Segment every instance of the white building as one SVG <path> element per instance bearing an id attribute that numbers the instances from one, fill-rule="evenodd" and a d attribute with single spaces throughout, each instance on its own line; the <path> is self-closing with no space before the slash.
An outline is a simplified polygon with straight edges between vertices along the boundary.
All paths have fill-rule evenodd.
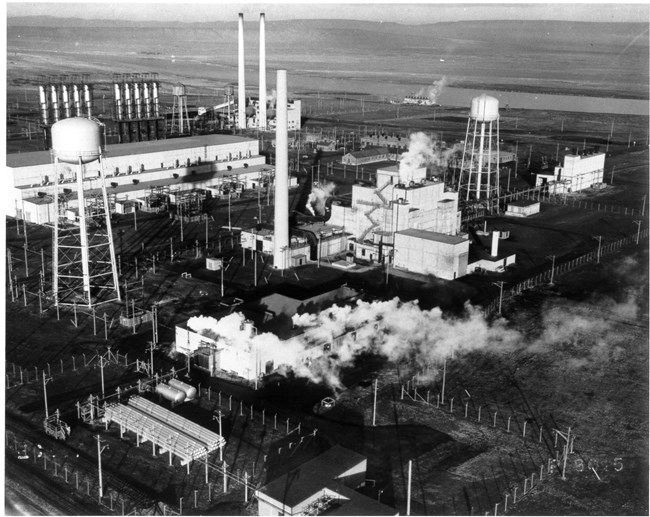
<path id="1" fill-rule="evenodd" d="M 515 217 L 527 217 L 536 214 L 540 212 L 540 202 L 533 200 L 516 200 L 508 203 L 507 208 L 505 215 Z"/>
<path id="2" fill-rule="evenodd" d="M 467 234 L 459 236 L 443 234 L 429 231 L 413 229 L 407 229 L 395 232 L 395 239 L 393 263 L 394 267 L 425 275 L 432 274 L 440 278 L 452 280 L 465 275 L 467 271 L 469 251 L 469 240 Z"/>
<path id="3" fill-rule="evenodd" d="M 389 154 L 388 148 L 384 147 L 379 147 L 377 148 L 370 148 L 358 151 L 351 151 L 342 156 L 341 162 L 342 164 L 351 165 L 353 166 L 390 160 L 396 156 L 393 154 Z"/>
<path id="4" fill-rule="evenodd" d="M 106 146 L 103 162 L 106 184 L 109 195 L 121 195 L 121 200 L 141 198 L 151 187 L 170 186 L 182 191 L 207 187 L 222 182 L 223 178 L 236 175 L 243 182 L 256 182 L 266 168 L 265 157 L 259 154 L 259 144 L 257 140 L 229 135 L 207 135 L 193 137 L 112 145 Z M 57 172 L 49 150 L 25 153 L 9 154 L 6 158 L 6 186 L 4 203 L 6 215 L 24 217 L 31 222 L 49 222 L 42 219 L 48 211 L 41 206 L 45 201 L 40 202 L 39 216 L 34 215 L 33 198 L 47 199 L 51 204 L 56 174 L 70 184 L 70 207 L 76 207 L 76 189 L 72 179 L 76 174 L 76 166 L 61 163 Z M 100 161 L 86 164 L 84 190 L 91 191 L 100 189 Z M 65 189 L 66 183 L 60 183 L 60 189 Z M 49 217 L 53 217 L 53 210 L 49 210 Z"/>
<path id="5" fill-rule="evenodd" d="M 351 206 L 332 203 L 329 225 L 339 226 L 352 236 L 349 248 L 359 258 L 384 262 L 393 245 L 393 236 L 395 232 L 408 229 L 426 230 L 449 235 L 455 235 L 459 232 L 461 215 L 458 209 L 458 193 L 446 191 L 443 183 L 436 180 L 430 181 L 426 180 L 426 170 L 423 166 L 413 171 L 407 183 L 400 183 L 398 165 L 377 170 L 376 186 L 353 185 Z"/>
<path id="6" fill-rule="evenodd" d="M 240 242 L 243 249 L 256 251 L 267 255 L 272 256 L 274 252 L 274 233 L 272 229 L 266 228 L 257 229 L 253 228 L 251 229 L 245 229 L 241 231 Z M 290 240 L 289 267 L 295 267 L 307 264 L 310 258 L 310 245 L 308 241 L 305 237 L 296 235 L 291 235 Z"/>
<path id="7" fill-rule="evenodd" d="M 562 166 L 556 166 L 553 174 L 547 174 L 537 173 L 536 186 L 549 185 L 549 192 L 552 194 L 558 194 L 575 192 L 589 188 L 596 184 L 602 183 L 604 174 L 605 153 L 596 153 L 590 150 L 575 154 L 564 156 L 564 161 Z"/>

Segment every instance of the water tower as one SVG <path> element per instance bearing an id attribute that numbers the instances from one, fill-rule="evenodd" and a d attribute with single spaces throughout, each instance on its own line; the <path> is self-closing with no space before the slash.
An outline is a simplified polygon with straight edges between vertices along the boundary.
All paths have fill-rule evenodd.
<path id="1" fill-rule="evenodd" d="M 499 103 L 496 98 L 483 94 L 472 99 L 465 140 L 461 168 L 460 191 L 461 199 L 478 201 L 489 200 L 498 197 L 499 183 Z"/>
<path id="2" fill-rule="evenodd" d="M 53 263 L 53 293 L 56 305 L 82 304 L 91 307 L 99 303 L 120 300 L 119 285 L 111 227 L 110 210 L 104 179 L 102 141 L 102 127 L 92 119 L 74 117 L 62 120 L 54 124 L 51 129 L 55 176 L 54 209 L 55 213 Z M 88 179 L 94 179 L 93 183 L 99 183 L 102 197 L 94 201 L 84 192 L 84 182 Z M 74 196 L 73 187 L 76 191 L 77 209 L 67 206 L 66 199 L 72 204 Z M 61 188 L 63 183 L 73 188 Z"/>
<path id="3" fill-rule="evenodd" d="M 185 134 L 190 132 L 190 122 L 187 110 L 187 100 L 186 87 L 182 83 L 178 83 L 173 86 L 173 95 L 174 99 L 172 116 L 171 133 Z M 186 125 L 188 129 L 184 129 Z"/>

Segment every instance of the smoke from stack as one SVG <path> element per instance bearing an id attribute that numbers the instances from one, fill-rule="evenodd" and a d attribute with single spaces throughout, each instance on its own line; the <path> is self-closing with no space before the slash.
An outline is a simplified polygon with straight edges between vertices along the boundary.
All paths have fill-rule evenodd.
<path id="1" fill-rule="evenodd" d="M 425 97 L 432 101 L 432 102 L 436 103 L 443 89 L 447 83 L 447 77 L 443 76 L 440 80 L 436 81 L 431 85 L 421 88 L 416 94 L 417 97 Z"/>
<path id="2" fill-rule="evenodd" d="M 326 211 L 326 202 L 332 195 L 336 188 L 336 184 L 332 182 L 328 182 L 324 184 L 314 183 L 312 190 L 307 200 L 306 209 L 313 215 L 325 215 Z"/>
<path id="3" fill-rule="evenodd" d="M 418 132 L 410 134 L 410 141 L 408 151 L 401 153 L 399 167 L 399 181 L 406 184 L 412 180 L 416 169 L 432 163 L 436 160 L 436 155 L 433 143 L 429 136 L 422 132 Z"/>

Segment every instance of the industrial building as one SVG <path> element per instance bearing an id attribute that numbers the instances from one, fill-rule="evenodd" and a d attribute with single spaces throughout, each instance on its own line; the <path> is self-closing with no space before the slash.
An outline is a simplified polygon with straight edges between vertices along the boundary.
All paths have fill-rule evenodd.
<path id="1" fill-rule="evenodd" d="M 393 261 L 394 267 L 425 275 L 432 274 L 440 278 L 452 280 L 465 275 L 467 270 L 470 242 L 467 235 L 463 234 L 459 236 L 414 229 L 407 229 L 395 232 L 395 247 Z"/>
<path id="2" fill-rule="evenodd" d="M 356 151 L 351 151 L 342 156 L 341 163 L 343 164 L 355 166 L 389 160 L 397 158 L 394 153 L 390 153 L 387 147 L 379 147 L 377 148 L 372 148 Z"/>
<path id="3" fill-rule="evenodd" d="M 374 262 L 385 262 L 392 252 L 395 232 L 410 229 L 424 230 L 449 235 L 457 235 L 460 228 L 460 213 L 458 209 L 458 194 L 446 190 L 443 182 L 426 179 L 426 169 L 422 167 L 412 170 L 406 178 L 400 177 L 400 169 L 397 165 L 377 170 L 376 186 L 353 185 L 351 205 L 345 206 L 336 202 L 332 204 L 329 224 L 343 228 L 345 232 L 351 234 L 347 248 L 358 258 Z"/>
<path id="4" fill-rule="evenodd" d="M 366 480 L 367 460 L 364 456 L 343 447 L 336 445 L 315 458 L 306 462 L 255 491 L 255 496 L 258 501 L 258 516 L 297 515 L 399 515 L 396 510 L 356 491 L 365 485 Z"/>
<path id="5" fill-rule="evenodd" d="M 550 194 L 559 194 L 577 192 L 591 187 L 597 184 L 602 183 L 604 175 L 605 153 L 600 153 L 593 149 L 589 149 L 582 151 L 574 150 L 573 154 L 564 156 L 563 165 L 555 167 L 553 174 L 549 174 L 537 173 L 536 186 L 548 185 Z"/>
<path id="6" fill-rule="evenodd" d="M 292 327 L 291 316 L 305 312 L 317 312 L 336 304 L 347 304 L 357 300 L 359 293 L 345 285 L 334 290 L 318 293 L 294 290 L 286 294 L 277 292 L 261 298 L 238 308 L 239 312 L 230 314 L 224 313 L 216 314 L 212 322 L 193 321 L 189 320 L 175 326 L 175 351 L 188 357 L 194 367 L 204 371 L 213 376 L 230 375 L 252 381 L 271 373 L 283 365 L 283 357 L 290 357 L 298 363 L 288 365 L 294 367 L 299 363 L 307 364 L 325 355 L 336 346 L 336 342 L 326 343 L 322 342 L 305 344 L 291 340 L 302 332 Z M 264 338 L 257 339 L 258 334 L 265 334 Z"/>
<path id="7" fill-rule="evenodd" d="M 536 214 L 540 212 L 540 202 L 533 200 L 516 200 L 508 203 L 507 208 L 505 215 L 515 217 L 527 217 Z"/>
<path id="8" fill-rule="evenodd" d="M 509 238 L 509 232 L 495 230 L 490 233 L 482 232 L 486 236 L 491 236 L 491 242 L 489 251 L 482 244 L 476 236 L 477 242 L 470 249 L 469 257 L 467 267 L 467 274 L 488 272 L 497 273 L 503 273 L 507 267 L 516 263 L 516 254 L 510 252 L 500 245 L 500 241 Z"/>
<path id="9" fill-rule="evenodd" d="M 109 195 L 113 201 L 142 200 L 152 188 L 167 187 L 181 191 L 218 185 L 224 181 L 233 179 L 251 188 L 257 186 L 262 176 L 272 172 L 273 168 L 265 164 L 265 157 L 259 154 L 259 144 L 257 140 L 233 135 L 208 135 L 184 138 L 113 145 L 107 145 L 102 163 Z M 33 152 L 8 155 L 6 160 L 9 186 L 5 201 L 7 215 L 14 216 L 36 223 L 52 222 L 53 211 L 51 205 L 54 193 L 55 169 L 50 151 Z M 100 187 L 100 162 L 87 164 L 84 179 L 84 190 L 91 191 Z M 76 208 L 76 192 L 71 188 L 67 196 L 69 207 Z M 67 177 L 71 171 L 69 165 L 61 164 L 59 174 Z"/>

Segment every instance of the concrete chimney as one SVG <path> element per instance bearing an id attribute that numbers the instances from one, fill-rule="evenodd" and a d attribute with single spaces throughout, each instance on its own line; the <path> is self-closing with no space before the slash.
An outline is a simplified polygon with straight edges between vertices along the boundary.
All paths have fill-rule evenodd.
<path id="1" fill-rule="evenodd" d="M 267 123 L 266 92 L 266 63 L 265 40 L 265 14 L 260 12 L 259 43 L 259 100 L 258 123 L 258 128 L 261 130 L 266 130 Z"/>
<path id="2" fill-rule="evenodd" d="M 277 70 L 277 83 L 276 88 L 277 92 L 276 105 L 276 144 L 275 175 L 275 201 L 274 224 L 274 268 L 279 269 L 287 269 L 289 265 L 289 210 L 288 187 L 288 131 L 287 108 L 287 81 L 286 70 Z"/>
<path id="3" fill-rule="evenodd" d="M 498 255 L 499 240 L 500 232 L 498 231 L 493 231 L 492 234 L 491 257 L 497 257 Z"/>
<path id="4" fill-rule="evenodd" d="M 239 13 L 238 49 L 238 126 L 241 130 L 246 128 L 246 103 L 245 80 L 245 70 L 244 47 L 244 32 L 243 13 Z"/>

